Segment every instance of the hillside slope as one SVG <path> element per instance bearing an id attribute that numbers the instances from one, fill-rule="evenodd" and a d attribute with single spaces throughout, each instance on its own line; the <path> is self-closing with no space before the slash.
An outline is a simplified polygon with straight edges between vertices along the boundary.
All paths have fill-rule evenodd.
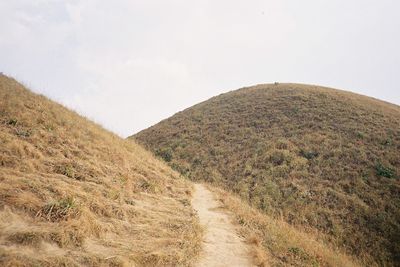
<path id="1" fill-rule="evenodd" d="M 292 84 L 271 84 L 246 88 L 220 95 L 176 114 L 170 118 L 131 137 L 151 150 L 166 161 L 175 169 L 193 180 L 203 180 L 230 190 L 247 200 L 255 207 L 277 218 L 283 217 L 288 223 L 304 229 L 317 230 L 326 235 L 327 239 L 368 263 L 374 261 L 382 265 L 399 265 L 400 255 L 400 107 L 360 95 L 322 87 Z"/>
<path id="2" fill-rule="evenodd" d="M 233 220 L 237 227 L 237 233 L 246 239 L 247 243 L 252 246 L 252 251 L 253 262 L 260 266 L 302 266 L 306 267 L 310 266 L 353 267 L 366 265 L 366 264 L 345 253 L 342 249 L 333 246 L 324 240 L 324 236 L 314 231 L 305 232 L 299 230 L 280 219 L 275 219 L 252 207 L 239 198 L 224 190 L 209 185 L 207 186 L 213 193 L 219 201 L 219 210 L 227 211 L 232 215 Z M 375 264 L 368 264 L 368 266 L 375 266 Z"/>
<path id="3" fill-rule="evenodd" d="M 201 231 L 197 218 L 190 205 L 192 185 L 179 175 L 139 146 L 115 136 L 93 123 L 42 96 L 31 93 L 13 79 L 0 75 L 0 266 L 122 266 L 189 265 L 196 258 L 201 246 Z"/>

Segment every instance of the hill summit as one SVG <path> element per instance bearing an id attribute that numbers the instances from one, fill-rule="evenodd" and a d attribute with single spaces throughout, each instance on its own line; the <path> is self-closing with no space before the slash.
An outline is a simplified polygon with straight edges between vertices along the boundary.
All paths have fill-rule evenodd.
<path id="1" fill-rule="evenodd" d="M 231 191 L 265 213 L 277 218 L 283 218 L 292 225 L 308 230 L 323 233 L 328 241 L 345 249 L 350 253 L 360 258 L 368 258 L 381 265 L 397 265 L 400 261 L 400 107 L 381 101 L 349 92 L 309 85 L 289 84 L 266 84 L 241 89 L 217 96 L 183 111 L 131 137 L 150 149 L 176 170 L 195 181 L 206 181 Z"/>

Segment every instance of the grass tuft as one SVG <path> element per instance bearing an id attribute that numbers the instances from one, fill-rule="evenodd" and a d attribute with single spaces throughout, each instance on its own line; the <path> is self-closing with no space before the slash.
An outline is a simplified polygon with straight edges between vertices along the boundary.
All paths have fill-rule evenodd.
<path id="1" fill-rule="evenodd" d="M 69 196 L 58 201 L 47 204 L 40 209 L 36 215 L 37 217 L 41 217 L 44 218 L 49 221 L 54 222 L 58 222 L 63 220 L 67 220 L 79 216 L 80 212 L 79 208 L 75 200 L 72 196 Z"/>

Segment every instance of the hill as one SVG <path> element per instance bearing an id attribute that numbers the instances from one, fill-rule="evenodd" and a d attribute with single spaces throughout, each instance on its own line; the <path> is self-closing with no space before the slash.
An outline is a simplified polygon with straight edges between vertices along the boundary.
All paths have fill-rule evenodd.
<path id="1" fill-rule="evenodd" d="M 191 183 L 134 142 L 123 140 L 86 119 L 43 96 L 36 95 L 14 80 L 5 76 L 0 76 L 0 254 L 0 266 L 193 266 L 205 259 L 216 260 L 230 255 L 206 254 L 207 235 L 218 233 L 219 238 L 213 246 L 223 248 L 216 253 L 229 250 L 232 237 L 247 248 L 241 253 L 258 266 L 360 266 L 358 262 L 339 249 L 326 243 L 317 232 L 300 232 L 288 224 L 252 209 L 247 204 L 226 192 L 209 186 L 208 199 L 200 198 L 200 203 L 214 203 L 216 208 L 203 207 L 212 214 L 220 214 L 228 231 L 219 232 L 221 224 L 209 225 L 200 224 L 200 217 L 195 208 L 193 193 L 198 196 Z"/>
<path id="2" fill-rule="evenodd" d="M 192 185 L 140 146 L 122 139 L 62 106 L 29 91 L 12 79 L 0 74 L 0 266 L 121 266 L 190 265 L 197 256 L 201 243 L 201 231 L 198 220 L 190 204 Z"/>
<path id="3" fill-rule="evenodd" d="M 195 181 L 205 181 L 226 189 L 246 200 L 254 207 L 276 218 L 283 218 L 288 223 L 306 231 L 316 230 L 324 235 L 326 240 L 356 256 L 366 264 L 378 263 L 379 265 L 398 266 L 400 261 L 400 107 L 375 99 L 343 91 L 315 86 L 292 84 L 270 84 L 245 88 L 217 96 L 183 111 L 131 137 L 150 149 L 176 170 Z"/>

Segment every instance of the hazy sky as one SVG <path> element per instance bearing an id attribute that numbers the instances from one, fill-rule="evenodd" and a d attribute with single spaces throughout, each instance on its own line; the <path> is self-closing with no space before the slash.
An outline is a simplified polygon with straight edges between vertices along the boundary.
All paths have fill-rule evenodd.
<path id="1" fill-rule="evenodd" d="M 296 82 L 316 84 L 344 89 L 400 104 L 400 0 L 288 0 L 242 1 L 226 0 L 200 1 L 178 0 L 141 1 L 125 0 L 102 1 L 88 0 L 65 1 L 57 0 L 0 0 L 0 71 L 15 77 L 36 92 L 44 94 L 66 105 L 124 137 L 147 127 L 185 108 L 223 92 L 254 84 L 276 82 Z"/>

